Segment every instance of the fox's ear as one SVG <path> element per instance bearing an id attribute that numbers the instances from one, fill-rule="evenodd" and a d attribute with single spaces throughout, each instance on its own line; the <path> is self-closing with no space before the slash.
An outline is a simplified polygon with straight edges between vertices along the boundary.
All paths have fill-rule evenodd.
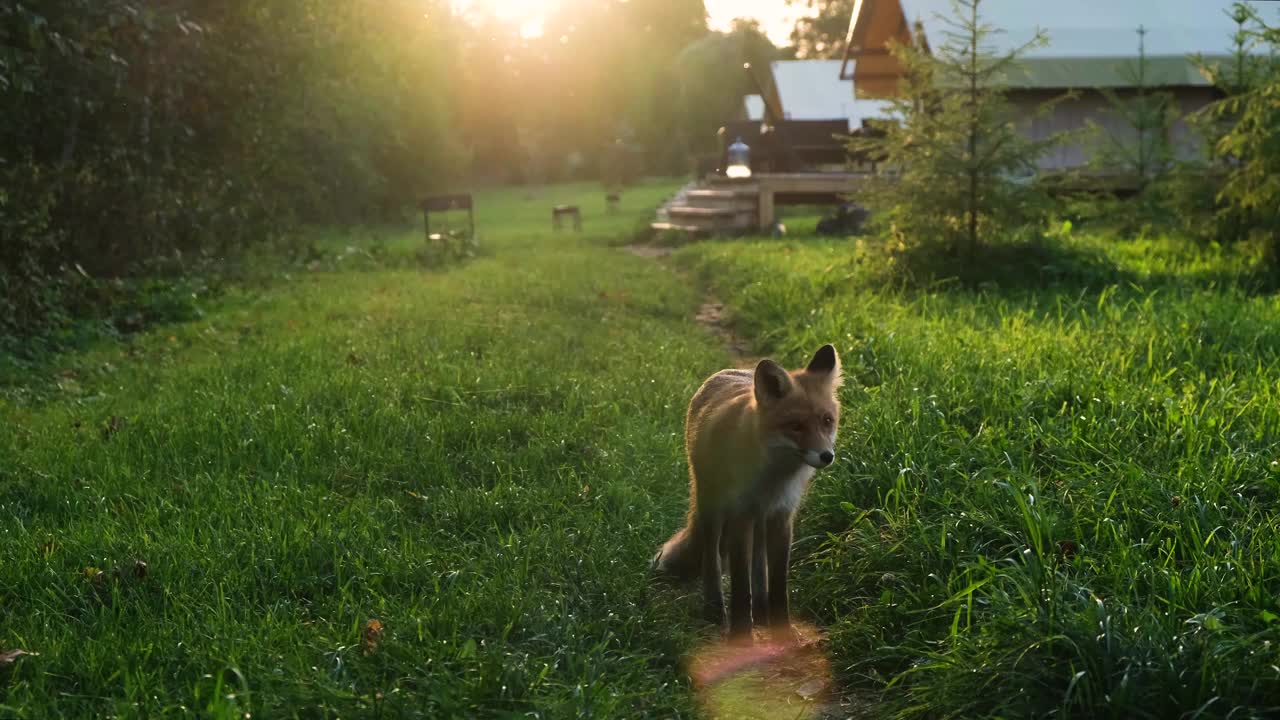
<path id="1" fill-rule="evenodd" d="M 840 362 L 836 351 L 833 345 L 828 344 L 821 347 L 814 355 L 806 369 L 807 373 L 818 374 L 829 374 L 835 372 L 838 376 L 840 369 Z"/>
<path id="2" fill-rule="evenodd" d="M 766 402 L 781 399 L 791 392 L 793 383 L 791 377 L 785 369 L 772 360 L 764 359 L 759 362 L 754 373 L 754 386 L 755 396 L 758 402 Z"/>
<path id="3" fill-rule="evenodd" d="M 835 349 L 832 345 L 828 344 L 823 346 L 816 352 L 806 369 L 806 373 L 818 377 L 822 377 L 830 388 L 835 389 L 840 387 L 843 381 L 840 360 Z"/>

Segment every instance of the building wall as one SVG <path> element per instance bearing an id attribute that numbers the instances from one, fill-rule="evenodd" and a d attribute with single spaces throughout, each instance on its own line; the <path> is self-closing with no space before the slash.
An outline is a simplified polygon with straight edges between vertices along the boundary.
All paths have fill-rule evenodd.
<path id="1" fill-rule="evenodd" d="M 1029 90 L 1011 92 L 1010 99 L 1018 116 L 1027 118 L 1027 133 L 1033 140 L 1046 140 L 1066 134 L 1065 140 L 1041 157 L 1040 167 L 1041 171 L 1057 171 L 1083 167 L 1098 150 L 1100 141 L 1088 128 L 1088 120 L 1093 120 L 1123 142 L 1135 137 L 1132 127 L 1115 114 L 1105 96 L 1096 91 L 1081 92 L 1075 98 L 1059 102 L 1048 114 L 1036 116 L 1037 105 L 1062 94 L 1054 91 Z M 1172 89 L 1179 118 L 1171 128 L 1170 135 L 1177 157 L 1191 159 L 1201 152 L 1202 143 L 1182 117 L 1202 108 L 1215 98 L 1212 88 L 1186 87 Z M 1130 97 L 1136 93 L 1127 90 L 1116 93 L 1121 97 Z"/>

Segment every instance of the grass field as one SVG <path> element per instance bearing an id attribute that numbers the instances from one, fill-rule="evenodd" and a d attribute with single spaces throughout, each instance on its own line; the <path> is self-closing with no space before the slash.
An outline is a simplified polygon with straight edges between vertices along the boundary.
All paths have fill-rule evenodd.
<path id="1" fill-rule="evenodd" d="M 678 255 L 733 308 L 739 333 L 791 358 L 822 341 L 838 341 L 848 377 L 838 466 L 811 493 L 798 537 L 800 605 L 827 627 L 839 670 L 848 680 L 885 688 L 886 708 L 908 717 L 1274 717 L 1280 710 L 1280 389 L 1280 300 L 1233 287 L 1248 259 L 1221 251 L 1200 252 L 1171 241 L 1116 242 L 1085 238 L 1071 243 L 1077 251 L 1101 255 L 1125 284 L 1067 285 L 1033 291 L 889 290 L 868 287 L 847 243 L 812 241 L 701 244 Z"/>
<path id="2" fill-rule="evenodd" d="M 483 195 L 478 213 L 485 256 L 446 271 L 374 270 L 305 273 L 258 296 L 229 297 L 198 321 L 63 359 L 29 389 L 9 388 L 0 420 L 0 648 L 38 652 L 0 671 L 0 717 L 92 716 L 315 717 L 597 716 L 681 716 L 693 711 L 680 657 L 698 639 L 692 606 L 677 594 L 653 592 L 646 580 L 648 558 L 680 519 L 686 486 L 678 441 L 684 399 L 725 356 L 691 320 L 700 298 L 693 289 L 653 262 L 606 247 L 610 238 L 626 236 L 675 185 L 666 183 L 629 192 L 621 216 L 604 217 L 602 193 L 587 186 L 542 190 L 534 200 L 515 190 Z M 583 204 L 587 233 L 550 234 L 549 206 L 569 199 Z M 363 628 L 375 618 L 383 627 L 376 652 L 364 653 Z M 392 252 L 413 248 L 417 229 L 383 239 Z"/>
<path id="3" fill-rule="evenodd" d="M 253 293 L 227 294 L 196 320 L 60 358 L 0 394 L 0 648 L 39 652 L 0 669 L 0 718 L 87 717 L 694 717 L 702 713 L 686 672 L 690 655 L 713 635 L 698 619 L 696 596 L 649 583 L 646 560 L 681 520 L 687 491 L 679 438 L 685 402 L 703 376 L 731 361 L 724 348 L 692 320 L 703 295 L 692 276 L 713 287 L 754 349 L 797 364 L 823 342 L 836 342 L 848 375 L 837 464 L 817 481 L 797 531 L 794 607 L 825 630 L 831 666 L 846 691 L 875 700 L 874 717 L 1268 717 L 1280 712 L 1280 365 L 1280 302 L 1235 286 L 1245 262 L 1225 252 L 1201 253 L 1167 241 L 1121 244 L 1075 240 L 1114 268 L 1095 286 L 1064 284 L 1040 291 L 886 290 L 871 283 L 845 243 L 804 239 L 699 243 L 674 256 L 689 275 L 615 249 L 676 184 L 653 183 L 626 194 L 623 214 L 604 216 L 602 193 L 589 186 L 490 192 L 479 197 L 482 257 L 438 272 L 413 268 L 416 229 L 366 236 L 328 233 L 318 242 L 341 258 Z M 585 208 L 586 233 L 550 233 L 548 207 L 571 200 Z"/>

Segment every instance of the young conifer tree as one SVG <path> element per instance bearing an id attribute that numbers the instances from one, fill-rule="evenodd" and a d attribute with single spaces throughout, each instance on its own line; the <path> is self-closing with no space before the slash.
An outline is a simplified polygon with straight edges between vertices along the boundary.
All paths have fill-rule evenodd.
<path id="1" fill-rule="evenodd" d="M 854 140 L 853 150 L 875 157 L 889 170 L 870 187 L 872 206 L 887 220 L 892 234 L 908 247 L 938 246 L 972 263 L 985 240 L 998 239 L 1033 219 L 1041 204 L 1028 180 L 1035 171 L 1038 159 L 1053 142 L 1031 140 L 1021 126 L 1032 118 L 1012 106 L 1007 97 L 1009 83 L 1025 71 L 1019 64 L 1029 50 L 1045 45 L 1048 37 L 1041 31 L 1012 49 L 998 52 L 991 48 L 992 39 L 1002 32 L 981 17 L 982 0 L 952 0 L 952 15 L 939 17 L 944 29 L 940 37 L 926 39 L 918 22 L 910 44 L 896 44 L 890 49 L 906 71 L 880 137 Z M 1048 110 L 1047 104 L 1032 109 L 1031 115 Z"/>
<path id="2" fill-rule="evenodd" d="M 1101 147 L 1091 160 L 1095 168 L 1108 172 L 1119 172 L 1132 176 L 1140 197 L 1145 198 L 1148 187 L 1168 170 L 1173 159 L 1173 146 L 1169 135 L 1174 119 L 1174 101 L 1170 93 L 1156 89 L 1159 80 L 1145 50 L 1147 30 L 1141 25 L 1138 29 L 1138 57 L 1120 68 L 1120 76 L 1134 92 L 1124 97 L 1109 87 L 1100 90 L 1110 107 L 1110 112 L 1118 121 L 1113 127 L 1090 119 L 1089 126 L 1095 136 L 1101 140 Z"/>
<path id="3" fill-rule="evenodd" d="M 1194 56 L 1194 61 L 1219 92 L 1221 99 L 1194 113 L 1187 119 L 1205 139 L 1206 157 L 1197 165 L 1191 165 L 1185 174 L 1192 178 L 1185 184 L 1202 197 L 1209 196 L 1210 202 L 1183 203 L 1176 210 L 1197 220 L 1211 215 L 1211 222 L 1198 225 L 1196 235 L 1226 244 L 1254 235 L 1261 208 L 1263 223 L 1270 210 L 1265 203 L 1248 198 L 1253 192 L 1241 171 L 1241 154 L 1250 142 L 1257 148 L 1264 143 L 1269 124 L 1265 121 L 1266 107 L 1275 100 L 1268 99 L 1265 85 L 1276 76 L 1275 43 L 1278 31 L 1265 26 L 1252 6 L 1237 2 L 1229 12 L 1236 26 L 1232 39 L 1232 55 L 1218 61 Z M 1269 56 L 1261 52 L 1268 44 L 1273 48 Z M 1252 118 L 1245 118 L 1245 110 L 1253 108 Z M 1246 129 L 1245 121 L 1251 122 L 1252 128 Z"/>
<path id="4" fill-rule="evenodd" d="M 1233 11 L 1237 26 L 1235 37 L 1236 52 L 1229 62 L 1212 65 L 1201 63 L 1226 96 L 1201 111 L 1199 119 L 1208 132 L 1211 143 L 1211 159 L 1225 174 L 1217 196 L 1217 235 L 1221 241 L 1251 237 L 1263 241 L 1267 259 L 1273 271 L 1280 272 L 1280 60 L 1276 57 L 1280 42 L 1280 27 L 1267 25 L 1254 7 L 1238 2 Z M 1264 48 L 1270 51 L 1265 56 L 1260 50 Z"/>

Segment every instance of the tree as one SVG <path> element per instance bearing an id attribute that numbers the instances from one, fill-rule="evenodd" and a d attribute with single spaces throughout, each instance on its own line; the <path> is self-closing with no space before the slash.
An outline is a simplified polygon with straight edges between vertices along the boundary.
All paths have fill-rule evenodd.
<path id="1" fill-rule="evenodd" d="M 980 12 L 981 0 L 953 0 L 953 17 L 941 17 L 945 30 L 940 38 L 931 38 L 932 51 L 924 45 L 923 28 L 917 23 L 911 45 L 895 44 L 891 50 L 906 69 L 900 96 L 892 102 L 889 121 L 880 124 L 883 136 L 853 141 L 852 149 L 880 159 L 891 171 L 871 187 L 873 202 L 894 233 L 905 245 L 946 249 L 973 263 L 984 238 L 999 238 L 1032 218 L 1038 205 L 1036 191 L 1025 180 L 1035 171 L 1038 158 L 1052 143 L 1032 141 L 1020 131 L 1006 96 L 1008 78 L 1025 52 L 1048 42 L 1043 32 L 1008 52 L 996 53 L 989 49 L 989 40 L 1000 31 L 983 21 Z"/>
<path id="2" fill-rule="evenodd" d="M 1148 200 L 1148 185 L 1167 171 L 1173 159 L 1173 149 L 1169 135 L 1174 119 L 1174 103 L 1171 93 L 1153 90 L 1151 64 L 1145 50 L 1146 28 L 1139 26 L 1138 31 L 1138 58 L 1121 69 L 1121 75 L 1135 93 L 1130 97 L 1124 97 L 1111 88 L 1102 88 L 1101 92 L 1108 103 L 1112 115 L 1118 119 L 1121 132 L 1091 119 L 1089 125 L 1095 136 L 1101 139 L 1101 150 L 1092 157 L 1092 165 L 1106 171 L 1119 171 L 1135 177 L 1139 197 Z"/>
<path id="3" fill-rule="evenodd" d="M 842 51 L 855 5 L 855 0 L 787 0 L 792 7 L 804 6 L 809 13 L 797 19 L 791 35 L 791 41 L 798 58 L 809 59 L 821 59 L 838 57 Z"/>
<path id="4" fill-rule="evenodd" d="M 758 92 L 743 67 L 747 62 L 757 67 L 767 67 L 778 55 L 778 51 L 754 20 L 737 19 L 731 31 L 711 33 L 683 49 L 676 60 L 681 141 L 690 154 L 710 153 L 718 149 L 716 130 L 730 120 L 742 118 L 744 96 Z"/>
<path id="5" fill-rule="evenodd" d="M 179 0 L 145 3 L 128 0 L 51 0 L 39 3 L 0 3 L 0 260 L 0 336 L 19 336 L 63 320 L 67 306 L 97 311 L 92 291 L 102 279 L 187 270 L 193 262 L 222 261 L 249 245 L 269 241 L 300 222 L 357 222 L 395 215 L 423 192 L 452 178 L 457 164 L 447 41 L 451 24 L 444 0 L 390 0 L 372 5 L 303 0 L 270 2 Z"/>
<path id="6" fill-rule="evenodd" d="M 1220 69 L 1220 82 L 1231 94 L 1207 108 L 1211 125 L 1220 129 L 1213 146 L 1214 155 L 1226 172 L 1226 177 L 1218 196 L 1220 219 L 1226 224 L 1237 225 L 1242 234 L 1256 237 L 1263 241 L 1269 265 L 1280 273 L 1280 64 L 1275 61 L 1275 50 L 1280 44 L 1280 28 L 1267 25 L 1252 7 L 1239 3 L 1235 9 L 1238 25 L 1236 62 Z M 1243 49 L 1259 44 L 1269 46 L 1273 53 L 1265 61 L 1249 62 Z"/>

